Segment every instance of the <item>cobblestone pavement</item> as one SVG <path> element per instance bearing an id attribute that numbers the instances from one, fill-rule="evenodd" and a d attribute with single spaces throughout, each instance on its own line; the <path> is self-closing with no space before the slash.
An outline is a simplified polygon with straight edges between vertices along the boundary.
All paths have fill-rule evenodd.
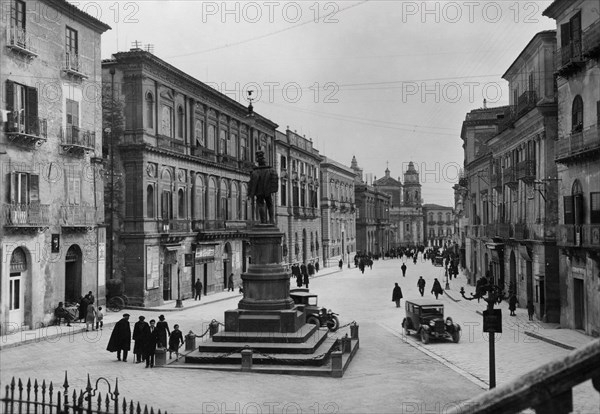
<path id="1" fill-rule="evenodd" d="M 485 309 L 485 303 L 469 302 L 461 299 L 458 292 L 465 279 L 451 280 L 451 290 L 439 298 L 446 304 L 446 314 L 464 327 L 460 344 L 438 342 L 422 345 L 417 338 L 404 336 L 400 325 L 404 314 L 404 308 L 397 309 L 391 299 L 393 284 L 399 282 L 405 298 L 418 298 L 416 281 L 421 274 L 427 281 L 426 296 L 436 276 L 442 281 L 440 268 L 433 267 L 430 262 L 413 264 L 409 261 L 406 279 L 401 277 L 400 260 L 379 260 L 362 275 L 358 269 L 325 269 L 310 283 L 311 291 L 319 295 L 319 303 L 339 313 L 342 325 L 356 319 L 360 326 L 360 348 L 343 379 L 174 369 L 144 369 L 142 364 L 117 362 L 115 356 L 105 351 L 112 324 L 120 318 L 120 314 L 107 313 L 105 330 L 99 332 L 63 331 L 63 336 L 51 336 L 52 328 L 0 337 L 0 382 L 4 385 L 14 376 L 52 380 L 55 385 L 63 383 L 66 369 L 72 389 L 84 388 L 88 372 L 93 379 L 103 376 L 112 381 L 118 377 L 121 396 L 173 412 L 240 413 L 245 412 L 364 413 L 439 413 L 485 390 L 488 377 L 488 345 L 481 331 L 481 317 L 477 312 Z M 504 316 L 504 334 L 496 343 L 497 384 L 501 384 L 544 363 L 567 354 L 568 350 L 524 334 L 527 329 L 566 345 L 579 346 L 593 339 L 574 331 L 557 329 L 552 325 L 528 322 L 525 309 L 517 309 L 517 317 Z M 204 332 L 212 319 L 223 321 L 223 311 L 236 307 L 240 297 L 236 292 L 222 292 L 202 298 L 201 304 L 185 300 L 183 310 L 172 312 L 173 303 L 156 310 L 130 310 L 132 323 L 141 314 L 153 319 L 163 312 L 170 325 L 178 323 L 185 334 L 190 329 L 199 334 Z M 599 396 L 588 383 L 574 388 L 575 413 L 598 413 Z M 17 347 L 24 340 L 30 342 Z"/>

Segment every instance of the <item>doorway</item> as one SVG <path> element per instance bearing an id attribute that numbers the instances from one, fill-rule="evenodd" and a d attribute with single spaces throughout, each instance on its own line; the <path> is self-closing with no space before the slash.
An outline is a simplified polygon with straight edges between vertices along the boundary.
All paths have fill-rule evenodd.
<path id="1" fill-rule="evenodd" d="M 10 262 L 9 283 L 9 302 L 8 323 L 14 323 L 20 325 L 24 324 L 24 305 L 25 287 L 28 274 L 28 265 L 24 249 L 18 248 L 13 251 Z"/>
<path id="2" fill-rule="evenodd" d="M 82 252 L 78 245 L 72 245 L 68 250 L 65 257 L 65 295 L 64 299 L 65 303 L 74 302 L 78 302 L 82 294 Z"/>
<path id="3" fill-rule="evenodd" d="M 231 247 L 229 243 L 226 243 L 224 247 L 223 258 L 223 289 L 227 289 L 228 287 L 228 277 L 231 272 Z"/>
<path id="4" fill-rule="evenodd" d="M 172 267 L 170 263 L 165 263 L 163 267 L 163 300 L 166 301 L 171 300 L 172 294 L 171 289 L 172 271 Z"/>

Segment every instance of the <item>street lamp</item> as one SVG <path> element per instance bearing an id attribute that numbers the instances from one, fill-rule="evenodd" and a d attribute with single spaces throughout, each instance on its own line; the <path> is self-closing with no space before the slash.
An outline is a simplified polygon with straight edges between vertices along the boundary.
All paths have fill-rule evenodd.
<path id="1" fill-rule="evenodd" d="M 463 298 L 470 301 L 476 299 L 483 299 L 487 304 L 487 310 L 483 311 L 483 332 L 489 333 L 489 365 L 490 389 L 495 388 L 496 384 L 495 367 L 495 333 L 502 333 L 502 320 L 501 309 L 494 309 L 494 304 L 499 304 L 506 298 L 503 287 L 494 284 L 489 280 L 486 285 L 477 286 L 475 295 L 471 293 L 469 298 L 465 294 L 464 286 L 460 291 Z"/>
<path id="2" fill-rule="evenodd" d="M 181 300 L 180 280 L 180 276 L 181 268 L 182 267 L 178 266 L 177 271 L 177 284 L 178 290 L 176 303 L 175 308 L 183 308 L 182 299 Z"/>

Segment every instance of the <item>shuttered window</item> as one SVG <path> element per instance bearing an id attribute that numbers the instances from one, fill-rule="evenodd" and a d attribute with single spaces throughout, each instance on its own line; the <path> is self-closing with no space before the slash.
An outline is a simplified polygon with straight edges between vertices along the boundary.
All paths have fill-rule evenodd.
<path id="1" fill-rule="evenodd" d="M 593 224 L 600 224 L 600 192 L 594 192 L 590 193 L 590 223 Z"/>
<path id="2" fill-rule="evenodd" d="M 567 224 L 574 224 L 573 197 L 574 196 L 565 196 L 563 197 L 564 209 L 564 223 Z"/>

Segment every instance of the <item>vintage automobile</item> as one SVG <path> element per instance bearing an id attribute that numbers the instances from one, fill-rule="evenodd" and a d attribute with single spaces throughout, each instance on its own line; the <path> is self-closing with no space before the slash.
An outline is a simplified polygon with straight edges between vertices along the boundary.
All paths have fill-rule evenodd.
<path id="1" fill-rule="evenodd" d="M 460 325 L 453 322 L 452 318 L 448 317 L 444 318 L 444 304 L 436 300 L 424 299 L 416 299 L 412 300 L 407 300 L 405 304 L 406 317 L 402 320 L 402 326 L 406 335 L 410 335 L 413 331 L 420 336 L 422 343 L 427 344 L 431 338 L 452 340 L 453 342 L 458 343 L 460 339 L 461 331 Z"/>
<path id="2" fill-rule="evenodd" d="M 433 257 L 433 264 L 434 266 L 443 267 L 444 265 L 444 260 L 443 256 L 438 256 L 440 255 Z"/>
<path id="3" fill-rule="evenodd" d="M 306 323 L 314 324 L 320 327 L 326 327 L 333 332 L 339 328 L 339 321 L 337 314 L 326 308 L 320 308 L 318 305 L 318 295 L 310 293 L 308 289 L 300 288 L 290 290 L 290 296 L 298 307 L 298 309 L 304 311 L 306 316 Z"/>

